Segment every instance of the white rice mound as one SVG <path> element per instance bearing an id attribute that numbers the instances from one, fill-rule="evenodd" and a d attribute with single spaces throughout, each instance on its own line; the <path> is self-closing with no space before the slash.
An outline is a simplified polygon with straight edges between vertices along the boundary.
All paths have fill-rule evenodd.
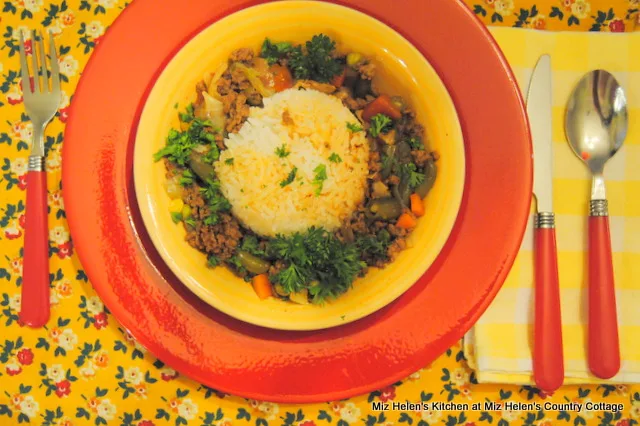
<path id="1" fill-rule="evenodd" d="M 364 199 L 368 167 L 369 148 L 364 131 L 352 133 L 347 127 L 347 123 L 359 124 L 358 119 L 335 97 L 313 90 L 288 89 L 264 100 L 264 108 L 252 107 L 248 119 L 237 133 L 229 134 L 225 142 L 226 146 L 215 166 L 223 194 L 232 205 L 232 212 L 246 227 L 263 236 L 287 235 L 298 231 L 302 232 L 313 226 L 322 227 L 330 231 L 339 227 L 354 211 Z M 319 195 L 315 195 L 317 186 L 313 185 L 315 170 L 319 165 L 325 165 L 327 177 Z M 290 185 L 280 187 L 294 167 L 298 167 L 296 177 Z M 290 154 L 281 159 L 275 151 L 284 144 Z M 335 152 L 342 161 L 337 163 L 328 160 Z"/>

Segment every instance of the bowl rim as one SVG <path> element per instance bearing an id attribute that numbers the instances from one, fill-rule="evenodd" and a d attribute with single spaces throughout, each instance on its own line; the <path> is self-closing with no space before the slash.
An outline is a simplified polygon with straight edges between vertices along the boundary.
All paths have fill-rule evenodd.
<path id="1" fill-rule="evenodd" d="M 179 61 L 187 47 L 204 36 L 221 22 L 260 10 L 274 7 L 275 2 L 262 3 L 233 12 L 201 28 L 186 40 L 159 72 L 145 99 L 135 132 L 133 162 L 133 175 L 136 200 L 138 204 L 145 228 L 155 248 L 163 260 L 183 285 L 200 299 L 214 308 L 234 318 L 257 326 L 286 331 L 312 331 L 338 327 L 361 319 L 376 312 L 392 303 L 406 292 L 423 276 L 427 273 L 438 258 L 450 237 L 460 211 L 466 184 L 466 153 L 464 136 L 457 108 L 442 78 L 422 52 L 414 44 L 393 28 L 374 17 L 356 9 L 338 4 L 311 0 L 289 0 L 285 3 L 290 7 L 303 6 L 311 6 L 342 11 L 346 13 L 356 14 L 373 25 L 383 28 L 403 43 L 420 59 L 422 64 L 435 78 L 449 107 L 454 125 L 455 139 L 458 143 L 459 158 L 455 160 L 461 164 L 458 171 L 459 177 L 454 183 L 455 189 L 452 201 L 454 213 L 446 221 L 446 232 L 439 233 L 438 249 L 426 265 L 407 286 L 392 286 L 386 297 L 351 308 L 348 320 L 330 319 L 314 320 L 314 325 L 310 326 L 303 322 L 275 320 L 261 316 L 252 315 L 249 311 L 230 307 L 208 290 L 187 272 L 180 267 L 158 234 L 154 216 L 154 201 L 144 189 L 144 180 L 139 179 L 140 155 L 137 141 L 146 128 L 144 124 L 148 122 L 145 118 L 149 112 L 159 85 L 173 64 Z M 203 253 L 189 246 L 196 256 Z"/>

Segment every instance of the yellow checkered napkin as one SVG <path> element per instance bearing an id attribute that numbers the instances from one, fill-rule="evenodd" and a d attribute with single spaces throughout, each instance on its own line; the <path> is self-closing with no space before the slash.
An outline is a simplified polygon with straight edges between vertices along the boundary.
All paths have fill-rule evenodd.
<path id="1" fill-rule="evenodd" d="M 531 73 L 539 55 L 550 53 L 553 73 L 554 208 L 556 215 L 556 230 L 561 293 L 566 384 L 573 383 L 603 382 L 589 373 L 586 359 L 587 317 L 587 268 L 586 261 L 588 204 L 590 193 L 590 178 L 586 166 L 572 153 L 564 134 L 564 113 L 567 100 L 575 84 L 587 71 L 602 68 L 613 73 L 626 91 L 629 106 L 630 128 L 624 146 L 606 166 L 605 174 L 609 207 L 622 365 L 620 373 L 608 382 L 640 384 L 640 33 L 619 35 L 603 33 L 556 33 L 496 27 L 492 31 L 513 69 L 524 94 L 527 89 Z M 514 265 L 502 289 L 488 310 L 465 337 L 465 353 L 480 382 L 532 384 L 533 304 L 533 237 L 531 216 L 524 240 Z"/>

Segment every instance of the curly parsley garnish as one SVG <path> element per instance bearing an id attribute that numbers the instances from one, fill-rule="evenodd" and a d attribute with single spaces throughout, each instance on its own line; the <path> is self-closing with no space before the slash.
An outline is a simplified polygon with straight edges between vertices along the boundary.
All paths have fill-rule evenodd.
<path id="1" fill-rule="evenodd" d="M 401 173 L 405 175 L 411 188 L 415 188 L 421 184 L 425 178 L 425 174 L 417 172 L 417 166 L 413 163 L 409 163 L 402 166 Z"/>
<path id="2" fill-rule="evenodd" d="M 410 146 L 412 150 L 425 150 L 424 145 L 421 138 L 416 136 L 415 136 L 408 139 L 407 142 Z"/>
<path id="3" fill-rule="evenodd" d="M 332 153 L 330 157 L 328 158 L 330 162 L 337 163 L 341 163 L 342 161 L 341 157 L 336 153 Z"/>
<path id="4" fill-rule="evenodd" d="M 204 145 L 209 148 L 206 157 L 211 163 L 219 158 L 219 150 L 215 143 L 215 134 L 218 130 L 214 128 L 213 123 L 209 120 L 204 120 L 194 117 L 193 112 L 193 104 L 187 106 L 186 111 L 180 114 L 180 120 L 185 123 L 189 124 L 188 130 L 182 131 L 171 129 L 168 134 L 166 146 L 154 154 L 154 161 L 158 161 L 164 157 L 168 158 L 172 162 L 180 166 L 187 165 L 191 153 L 194 148 L 199 145 Z"/>
<path id="5" fill-rule="evenodd" d="M 318 34 L 313 36 L 311 40 L 306 42 L 305 47 L 306 52 L 302 50 L 302 46 L 296 46 L 290 50 L 288 58 L 288 64 L 296 79 L 309 79 L 320 82 L 328 82 L 334 77 L 343 72 L 344 66 L 340 61 L 333 58 L 332 54 L 335 49 L 335 42 L 327 36 L 322 34 Z"/>
<path id="6" fill-rule="evenodd" d="M 321 228 L 312 227 L 305 233 L 297 233 L 287 236 L 278 235 L 268 243 L 267 253 L 281 259 L 286 263 L 287 267 L 273 277 L 273 282 L 281 285 L 287 292 L 292 293 L 307 289 L 314 303 L 320 303 L 338 296 L 347 291 L 356 277 L 361 273 L 366 265 L 360 258 L 359 250 L 355 244 L 343 243 L 332 234 Z"/>
<path id="7" fill-rule="evenodd" d="M 289 42 L 281 42 L 275 43 L 271 42 L 268 38 L 265 38 L 261 48 L 260 56 L 265 59 L 266 59 L 269 65 L 273 65 L 280 59 L 290 52 L 292 48 L 292 44 Z"/>
<path id="8" fill-rule="evenodd" d="M 280 182 L 280 186 L 283 187 L 285 187 L 293 182 L 296 176 L 297 170 L 298 170 L 297 167 L 293 167 L 293 168 L 288 175 L 287 178 Z"/>
<path id="9" fill-rule="evenodd" d="M 319 164 L 313 171 L 315 174 L 312 184 L 315 188 L 315 196 L 319 196 L 322 191 L 324 182 L 327 178 L 326 167 L 324 164 Z"/>
<path id="10" fill-rule="evenodd" d="M 382 133 L 386 133 L 387 131 L 391 129 L 393 123 L 391 118 L 383 114 L 377 114 L 372 117 L 371 116 L 369 132 L 372 137 L 376 137 Z"/>
<path id="11" fill-rule="evenodd" d="M 282 146 L 276 148 L 275 153 L 278 157 L 283 158 L 287 157 L 291 152 L 287 150 L 287 148 L 285 144 L 280 145 Z"/>
<path id="12" fill-rule="evenodd" d="M 350 132 L 355 133 L 359 132 L 363 130 L 363 128 L 360 124 L 347 122 L 346 124 L 347 128 Z"/>

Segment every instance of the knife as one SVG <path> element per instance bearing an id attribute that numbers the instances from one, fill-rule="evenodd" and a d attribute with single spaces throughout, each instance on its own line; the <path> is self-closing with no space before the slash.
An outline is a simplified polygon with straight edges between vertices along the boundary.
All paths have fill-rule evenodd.
<path id="1" fill-rule="evenodd" d="M 534 262 L 535 284 L 535 309 L 533 367 L 534 379 L 537 387 L 547 392 L 552 392 L 562 385 L 564 378 L 563 351 L 555 227 L 555 217 L 553 210 L 552 172 L 553 168 L 552 147 L 552 95 L 550 55 L 544 55 L 539 58 L 531 77 L 527 98 L 527 111 L 533 144 L 534 182 L 533 188 L 537 207 L 537 212 L 534 219 Z"/>

